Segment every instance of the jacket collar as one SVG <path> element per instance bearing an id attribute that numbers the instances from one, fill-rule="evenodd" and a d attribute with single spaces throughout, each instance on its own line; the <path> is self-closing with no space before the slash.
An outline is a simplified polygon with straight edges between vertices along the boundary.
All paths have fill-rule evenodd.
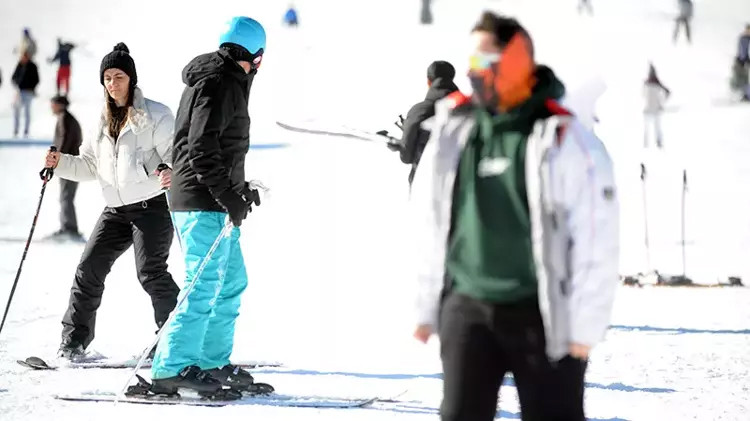
<path id="1" fill-rule="evenodd" d="M 133 105 L 128 109 L 128 118 L 127 123 L 120 133 L 120 137 L 128 130 L 132 131 L 135 135 L 138 135 L 153 128 L 155 124 L 153 117 L 146 105 L 146 100 L 142 93 L 141 89 L 136 87 L 134 91 Z M 107 110 L 105 105 L 102 110 L 100 122 L 100 128 L 103 129 L 107 126 L 106 120 L 107 122 L 106 114 Z"/>

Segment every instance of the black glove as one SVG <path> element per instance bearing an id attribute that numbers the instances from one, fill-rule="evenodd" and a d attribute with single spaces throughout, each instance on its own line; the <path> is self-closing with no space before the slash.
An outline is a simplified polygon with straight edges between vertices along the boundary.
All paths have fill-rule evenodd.
<path id="1" fill-rule="evenodd" d="M 260 196 L 258 190 L 251 187 L 249 182 L 245 182 L 245 186 L 243 190 L 243 196 L 246 202 L 247 206 L 247 211 L 252 213 L 252 205 L 260 206 L 261 202 Z"/>
<path id="2" fill-rule="evenodd" d="M 386 145 L 388 149 L 395 152 L 399 152 L 401 150 L 401 146 L 398 142 L 392 141 L 396 138 L 392 138 L 389 134 L 387 130 L 381 130 L 375 133 L 378 135 L 380 135 L 385 137 L 389 139 Z"/>
<path id="3" fill-rule="evenodd" d="M 243 220 L 247 217 L 248 209 L 248 203 L 244 200 L 243 196 L 230 189 L 222 193 L 217 200 L 220 205 L 226 209 L 234 226 L 238 227 L 241 226 Z"/>

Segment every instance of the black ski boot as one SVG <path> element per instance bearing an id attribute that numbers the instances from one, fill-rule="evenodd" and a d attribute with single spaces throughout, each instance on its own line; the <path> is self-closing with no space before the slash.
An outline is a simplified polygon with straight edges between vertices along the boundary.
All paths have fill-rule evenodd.
<path id="1" fill-rule="evenodd" d="M 270 385 L 263 383 L 255 383 L 253 376 L 247 371 L 238 366 L 230 364 L 223 367 L 213 369 L 205 370 L 211 377 L 219 381 L 223 386 L 227 386 L 235 390 L 245 392 L 251 395 L 266 395 L 274 392 L 274 388 Z"/>
<path id="2" fill-rule="evenodd" d="M 222 400 L 233 400 L 241 398 L 241 393 L 230 389 L 222 389 L 222 383 L 211 377 L 208 373 L 203 371 L 197 366 L 188 366 L 181 371 L 177 376 L 161 379 L 154 379 L 151 385 L 150 392 L 155 394 L 171 396 L 177 394 L 179 388 L 183 388 L 195 391 L 203 397 L 211 399 Z"/>
<path id="3" fill-rule="evenodd" d="M 63 341 L 58 351 L 57 356 L 59 358 L 65 359 L 69 361 L 74 362 L 81 360 L 85 357 L 86 354 L 83 345 L 79 342 L 70 340 L 72 341 Z"/>

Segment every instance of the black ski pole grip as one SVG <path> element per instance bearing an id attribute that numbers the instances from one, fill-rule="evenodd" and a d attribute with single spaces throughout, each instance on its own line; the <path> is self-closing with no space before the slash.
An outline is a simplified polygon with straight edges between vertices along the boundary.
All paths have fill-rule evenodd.
<path id="1" fill-rule="evenodd" d="M 44 181 L 48 181 L 53 177 L 54 169 L 55 168 L 50 167 L 46 167 L 41 170 L 39 174 L 41 179 Z M 50 146 L 49 152 L 56 152 L 57 150 L 56 146 Z"/>

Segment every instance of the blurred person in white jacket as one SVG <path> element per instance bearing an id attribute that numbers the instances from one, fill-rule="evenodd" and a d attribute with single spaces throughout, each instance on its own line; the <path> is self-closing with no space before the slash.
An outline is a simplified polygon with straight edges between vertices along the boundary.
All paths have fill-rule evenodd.
<path id="1" fill-rule="evenodd" d="M 648 76 L 644 83 L 643 93 L 645 102 L 644 113 L 644 147 L 648 149 L 650 136 L 651 131 L 655 137 L 657 148 L 663 148 L 663 136 L 661 126 L 661 116 L 664 108 L 664 104 L 670 95 L 671 91 L 662 84 L 657 75 L 655 67 L 651 63 Z"/>
<path id="2" fill-rule="evenodd" d="M 100 66 L 100 83 L 104 86 L 105 104 L 96 134 L 82 143 L 78 156 L 57 152 L 47 152 L 45 167 L 54 168 L 56 176 L 76 182 L 99 180 L 106 205 L 89 238 L 75 274 L 67 311 L 63 318 L 62 342 L 58 354 L 62 358 L 76 360 L 85 356 L 85 350 L 94 338 L 96 313 L 102 299 L 105 279 L 117 259 L 133 244 L 137 274 L 142 287 L 151 297 L 157 328 L 161 328 L 176 304 L 179 289 L 168 270 L 167 261 L 173 236 L 173 227 L 164 190 L 171 185 L 171 169 L 157 172 L 157 167 L 163 163 L 171 167 L 174 118 L 169 108 L 162 104 L 145 98 L 138 87 L 135 64 L 126 45 L 120 42 L 103 59 Z"/>
<path id="3" fill-rule="evenodd" d="M 535 63 L 531 37 L 516 20 L 485 12 L 472 32 L 475 49 L 471 58 L 469 75 L 474 92 L 470 98 L 457 91 L 437 103 L 433 129 L 415 176 L 411 197 L 416 241 L 418 294 L 416 338 L 425 343 L 433 333 L 439 333 L 443 368 L 443 399 L 440 412 L 442 421 L 489 421 L 495 419 L 499 389 L 506 373 L 513 372 L 523 420 L 585 420 L 583 405 L 584 377 L 591 349 L 602 340 L 607 330 L 618 280 L 619 230 L 618 202 L 611 160 L 602 142 L 586 126 L 558 103 L 566 89 L 550 68 Z"/>

